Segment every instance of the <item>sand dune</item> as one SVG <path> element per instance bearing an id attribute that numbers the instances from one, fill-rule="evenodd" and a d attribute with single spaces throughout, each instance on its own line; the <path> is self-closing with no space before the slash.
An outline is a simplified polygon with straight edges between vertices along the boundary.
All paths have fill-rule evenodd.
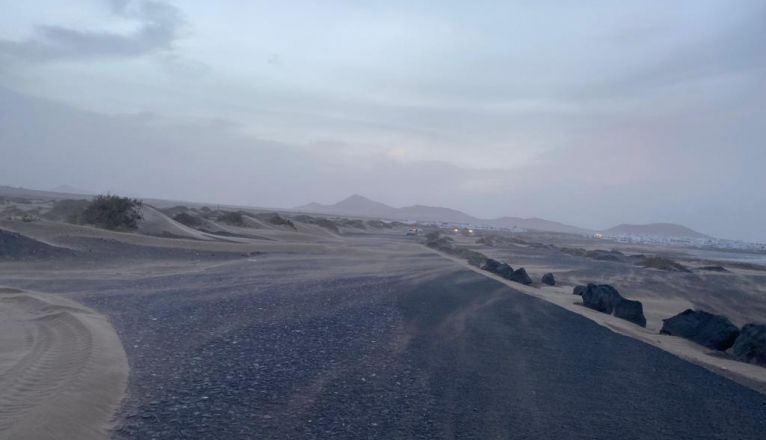
<path id="1" fill-rule="evenodd" d="M 78 439 L 83 440 L 108 438 L 111 420 L 122 398 L 126 386 L 128 369 L 126 357 L 118 337 L 105 317 L 75 302 L 54 296 L 29 293 L 13 289 L 0 289 L 0 398 L 0 439 Z"/>
<path id="2" fill-rule="evenodd" d="M 304 242 L 299 240 L 291 241 L 285 241 L 254 239 L 242 237 L 226 237 L 209 234 L 217 240 L 202 240 L 182 238 L 173 238 L 126 232 L 111 231 L 94 227 L 42 220 L 33 222 L 24 222 L 0 219 L 0 228 L 18 233 L 43 242 L 87 252 L 89 246 L 79 242 L 84 238 L 126 243 L 131 245 L 170 249 L 185 249 L 202 251 L 247 253 L 257 251 L 296 252 L 306 252 L 310 253 L 323 252 L 324 244 L 315 240 Z"/>
<path id="3" fill-rule="evenodd" d="M 139 223 L 138 231 L 145 234 L 152 235 L 193 239 L 202 240 L 215 240 L 215 237 L 182 224 L 174 220 L 151 206 L 145 205 L 141 209 L 142 218 Z"/>

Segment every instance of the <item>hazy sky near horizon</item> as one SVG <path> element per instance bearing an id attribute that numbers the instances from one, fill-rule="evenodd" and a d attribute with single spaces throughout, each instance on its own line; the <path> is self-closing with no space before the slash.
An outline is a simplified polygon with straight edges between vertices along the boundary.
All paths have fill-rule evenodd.
<path id="1" fill-rule="evenodd" d="M 289 208 L 312 201 L 329 203 L 356 192 L 397 207 L 417 203 L 459 208 L 477 216 L 538 216 L 594 229 L 621 223 L 678 222 L 713 235 L 766 242 L 766 3 L 757 0 L 583 1 L 283 1 L 40 0 L 5 4 L 0 19 L 0 184 L 47 188 L 66 184 L 94 191 L 111 191 L 153 197 Z"/>

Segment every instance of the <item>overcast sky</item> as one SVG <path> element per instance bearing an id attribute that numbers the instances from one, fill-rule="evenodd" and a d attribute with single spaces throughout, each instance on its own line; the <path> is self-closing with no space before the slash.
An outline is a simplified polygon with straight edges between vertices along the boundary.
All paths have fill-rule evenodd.
<path id="1" fill-rule="evenodd" d="M 721 237 L 766 241 L 766 4 L 762 1 L 429 1 L 271 1 L 38 0 L 6 3 L 0 16 L 0 183 L 46 189 L 66 184 L 94 191 L 110 191 L 154 197 L 287 208 L 312 201 L 329 203 L 356 192 L 397 207 L 416 203 L 454 207 L 478 216 L 536 216 L 596 229 L 621 223 L 676 222 Z"/>

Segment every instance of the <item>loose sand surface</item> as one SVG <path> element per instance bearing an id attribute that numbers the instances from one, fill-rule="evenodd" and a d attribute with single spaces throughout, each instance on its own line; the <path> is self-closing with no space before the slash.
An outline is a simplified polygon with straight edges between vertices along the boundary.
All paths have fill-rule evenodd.
<path id="1" fill-rule="evenodd" d="M 0 284 L 26 290 L 0 293 L 0 437 L 47 438 L 46 433 L 63 433 L 62 438 L 103 438 L 126 386 L 125 356 L 130 363 L 130 379 L 112 436 L 117 439 L 287 439 L 569 438 L 574 439 L 761 439 L 766 427 L 766 396 L 744 378 L 750 365 L 711 364 L 706 352 L 682 340 L 656 335 L 661 319 L 699 302 L 735 309 L 735 302 L 685 290 L 694 280 L 574 259 L 534 248 L 486 249 L 508 257 L 514 266 L 527 266 L 536 280 L 543 271 L 554 270 L 565 286 L 543 289 L 510 283 L 436 253 L 400 232 L 361 231 L 339 235 L 300 223 L 294 231 L 260 222 L 250 229 L 220 228 L 229 235 L 181 236 L 174 221 L 158 210 L 145 234 L 110 232 L 46 221 L 27 222 L 0 220 L 0 226 L 47 244 L 73 250 L 75 257 L 0 260 Z M 626 283 L 628 296 L 646 279 L 645 290 L 636 291 L 647 308 L 647 329 L 583 308 L 571 294 L 571 284 L 597 276 Z M 658 294 L 656 286 L 673 285 L 672 295 Z M 732 279 L 758 285 L 757 275 Z M 749 303 L 756 312 L 760 304 L 757 290 Z"/>
<path id="2" fill-rule="evenodd" d="M 0 288 L 0 439 L 103 439 L 108 438 L 114 415 L 123 397 L 128 375 L 127 359 L 119 339 L 106 317 L 76 302 L 57 296 L 26 292 L 15 289 Z"/>

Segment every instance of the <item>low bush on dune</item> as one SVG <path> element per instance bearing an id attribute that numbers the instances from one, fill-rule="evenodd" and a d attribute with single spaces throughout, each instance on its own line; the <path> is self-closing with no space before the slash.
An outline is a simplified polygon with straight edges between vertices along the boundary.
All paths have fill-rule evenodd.
<path id="1" fill-rule="evenodd" d="M 168 216 L 173 217 L 178 214 L 183 213 L 187 213 L 193 210 L 189 208 L 186 206 L 182 205 L 179 205 L 168 208 L 164 208 L 159 210 Z"/>
<path id="2" fill-rule="evenodd" d="M 341 234 L 337 224 L 334 222 L 328 219 L 323 218 L 319 218 L 316 223 L 317 225 L 329 230 L 337 234 Z"/>
<path id="3" fill-rule="evenodd" d="M 371 220 L 367 221 L 367 223 L 371 228 L 378 229 L 391 229 L 392 227 L 390 223 L 388 223 L 378 220 Z"/>
<path id="4" fill-rule="evenodd" d="M 367 228 L 364 222 L 364 221 L 357 219 L 344 219 L 343 218 L 342 223 L 343 226 L 353 228 L 366 230 Z"/>
<path id="5" fill-rule="evenodd" d="M 585 256 L 592 259 L 601 261 L 618 262 L 622 262 L 626 256 L 623 253 L 617 250 L 605 250 L 597 249 L 595 250 L 590 250 L 586 251 Z"/>
<path id="6" fill-rule="evenodd" d="M 518 238 L 502 236 L 493 234 L 485 235 L 479 237 L 475 243 L 485 245 L 491 247 L 499 247 L 512 245 L 517 244 L 527 244 L 527 242 Z"/>
<path id="7" fill-rule="evenodd" d="M 471 265 L 476 267 L 480 267 L 484 264 L 487 259 L 485 255 L 479 252 L 469 249 L 461 248 L 456 250 L 456 255 L 457 255 L 465 259 Z"/>
<path id="8" fill-rule="evenodd" d="M 136 229 L 138 225 L 138 221 L 142 218 L 140 210 L 142 203 L 140 200 L 112 195 L 100 195 L 91 200 L 79 216 L 79 223 L 87 224 L 112 230 L 129 230 Z"/>
<path id="9" fill-rule="evenodd" d="M 283 217 L 276 213 L 273 213 L 268 219 L 269 223 L 280 226 L 286 226 L 294 230 L 298 229 L 290 219 Z"/>
<path id="10" fill-rule="evenodd" d="M 425 237 L 427 243 L 433 242 L 437 240 L 441 237 L 441 235 L 439 231 L 431 231 L 427 233 L 426 232 Z"/>
<path id="11" fill-rule="evenodd" d="M 203 223 L 201 219 L 198 217 L 185 212 L 181 212 L 173 216 L 172 219 L 184 225 L 191 227 L 197 227 L 202 226 Z"/>
<path id="12" fill-rule="evenodd" d="M 337 234 L 340 234 L 340 231 L 336 223 L 328 219 L 320 217 L 314 217 L 306 215 L 299 215 L 291 217 L 296 221 L 307 224 L 311 224 L 319 226 L 329 230 Z"/>
<path id="13" fill-rule="evenodd" d="M 574 256 L 586 256 L 587 252 L 585 249 L 581 248 L 571 248 L 563 247 L 559 250 L 563 253 Z"/>
<path id="14" fill-rule="evenodd" d="M 443 236 L 437 231 L 433 231 L 426 234 L 425 238 L 426 240 L 425 244 L 427 246 L 440 251 L 466 260 L 470 264 L 477 267 L 481 267 L 487 259 L 485 255 L 479 252 L 466 248 L 454 246 L 454 241 L 452 238 Z"/>
<path id="15" fill-rule="evenodd" d="M 442 236 L 439 231 L 431 231 L 425 235 L 426 244 L 427 246 L 438 250 L 447 251 L 453 250 L 453 244 L 454 240 L 450 237 Z"/>
<path id="16" fill-rule="evenodd" d="M 241 212 L 228 211 L 223 213 L 218 217 L 218 221 L 231 225 L 236 226 L 244 226 L 244 220 L 243 216 Z"/>
<path id="17" fill-rule="evenodd" d="M 657 269 L 666 271 L 683 272 L 691 272 L 687 267 L 668 258 L 659 256 L 644 257 L 638 264 L 644 267 Z"/>

